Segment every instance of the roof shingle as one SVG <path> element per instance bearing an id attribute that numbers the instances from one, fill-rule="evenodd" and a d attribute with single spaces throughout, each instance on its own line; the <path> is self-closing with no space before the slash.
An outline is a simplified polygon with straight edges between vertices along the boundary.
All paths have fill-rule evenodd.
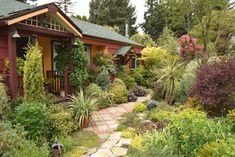
<path id="1" fill-rule="evenodd" d="M 6 18 L 8 17 L 16 14 L 20 11 L 27 10 L 34 8 L 36 6 L 32 6 L 28 4 L 24 3 L 14 0 L 0 0 L 0 19 Z"/>
<path id="2" fill-rule="evenodd" d="M 144 46 L 140 44 L 131 40 L 124 36 L 112 31 L 107 28 L 103 26 L 91 23 L 85 21 L 79 20 L 75 18 L 71 17 L 72 21 L 81 29 L 84 35 L 86 35 L 100 38 L 105 39 L 116 41 L 117 41 L 133 45 Z"/>

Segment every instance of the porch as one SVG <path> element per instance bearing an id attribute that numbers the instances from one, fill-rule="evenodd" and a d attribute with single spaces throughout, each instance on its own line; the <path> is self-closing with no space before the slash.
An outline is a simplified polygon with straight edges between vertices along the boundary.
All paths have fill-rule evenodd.
<path id="1" fill-rule="evenodd" d="M 41 35 L 37 36 L 34 34 L 33 38 L 32 35 L 31 37 L 28 31 L 25 31 L 19 30 L 20 37 L 13 40 L 15 47 L 14 49 L 16 53 L 15 60 L 12 62 L 15 62 L 16 69 L 16 73 L 14 80 L 15 80 L 13 85 L 15 89 L 14 88 L 15 92 L 11 90 L 11 82 L 10 63 L 13 61 L 8 56 L 4 57 L 1 57 L 0 62 L 0 74 L 3 78 L 3 82 L 6 86 L 8 90 L 8 94 L 12 97 L 15 97 L 15 95 L 19 95 L 23 96 L 23 72 L 18 70 L 19 69 L 23 70 L 22 69 L 21 65 L 18 65 L 18 60 L 22 60 L 21 59 L 25 60 L 25 56 L 26 52 L 25 47 L 27 47 L 28 42 L 33 39 L 33 40 L 37 41 L 40 47 L 42 47 L 42 51 L 43 73 L 45 81 L 45 90 L 50 93 L 54 94 L 58 96 L 60 95 L 61 91 L 63 91 L 64 95 L 68 95 L 72 93 L 71 88 L 69 82 L 70 69 L 65 69 L 64 74 L 64 76 L 59 76 L 57 71 L 56 68 L 54 59 L 57 54 L 57 50 L 59 49 L 61 42 L 66 42 L 63 40 L 67 40 L 68 46 L 69 46 L 70 41 L 72 44 L 72 39 L 69 40 L 68 38 L 64 39 L 63 37 L 47 35 L 39 34 Z M 65 81 L 61 82 L 61 78 Z"/>

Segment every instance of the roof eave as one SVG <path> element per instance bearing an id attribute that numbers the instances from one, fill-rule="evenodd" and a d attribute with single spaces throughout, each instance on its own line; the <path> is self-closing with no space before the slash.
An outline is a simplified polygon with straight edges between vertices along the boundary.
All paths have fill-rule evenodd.
<path id="1" fill-rule="evenodd" d="M 128 46 L 129 45 L 136 46 L 134 47 L 144 48 L 143 44 L 142 46 L 140 45 L 129 43 L 115 40 L 111 39 L 104 38 L 90 35 L 84 34 L 83 35 L 84 37 L 93 38 L 104 40 L 106 40 L 107 42 L 107 40 L 113 43 L 120 43 Z"/>

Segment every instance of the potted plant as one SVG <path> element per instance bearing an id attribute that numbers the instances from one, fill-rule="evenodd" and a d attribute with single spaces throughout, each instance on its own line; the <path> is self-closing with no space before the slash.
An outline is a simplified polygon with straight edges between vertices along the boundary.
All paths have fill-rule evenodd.
<path id="1" fill-rule="evenodd" d="M 72 103 L 70 106 L 73 108 L 74 113 L 74 117 L 76 121 L 77 121 L 80 128 L 85 128 L 89 126 L 90 118 L 90 113 L 96 109 L 97 105 L 97 100 L 92 98 L 88 97 L 85 96 L 83 91 L 81 88 L 80 92 L 75 95 L 71 96 L 70 95 L 70 99 Z"/>

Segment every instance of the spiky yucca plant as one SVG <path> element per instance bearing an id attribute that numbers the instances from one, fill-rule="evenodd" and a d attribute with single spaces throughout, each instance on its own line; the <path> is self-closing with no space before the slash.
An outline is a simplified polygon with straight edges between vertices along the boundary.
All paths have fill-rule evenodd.
<path id="1" fill-rule="evenodd" d="M 97 100 L 93 98 L 87 97 L 86 98 L 83 91 L 81 88 L 80 92 L 77 92 L 76 96 L 74 95 L 70 96 L 70 99 L 72 103 L 70 106 L 73 108 L 74 112 L 74 117 L 75 119 L 78 123 L 79 127 L 81 127 L 85 119 L 89 118 L 91 112 L 95 110 L 97 106 Z"/>
<path id="2" fill-rule="evenodd" d="M 169 99 L 170 97 L 170 103 L 171 103 L 175 95 L 181 84 L 180 84 L 184 70 L 184 66 L 182 63 L 178 63 L 176 59 L 172 60 L 165 60 L 163 63 L 162 68 L 158 72 L 157 76 L 158 78 L 157 82 L 159 85 L 161 93 L 166 99 Z"/>

